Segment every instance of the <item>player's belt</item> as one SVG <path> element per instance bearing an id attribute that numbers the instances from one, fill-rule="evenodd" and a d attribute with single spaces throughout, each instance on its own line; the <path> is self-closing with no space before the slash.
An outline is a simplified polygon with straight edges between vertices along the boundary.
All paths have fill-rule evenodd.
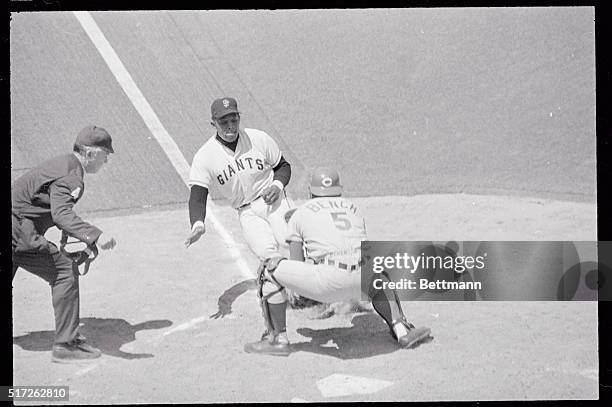
<path id="1" fill-rule="evenodd" d="M 322 264 L 324 263 L 331 266 L 334 266 L 340 269 L 349 271 L 350 272 L 356 271 L 363 263 L 361 261 L 357 264 L 348 265 L 348 264 L 331 259 L 327 258 L 329 259 L 324 259 L 319 263 L 317 264 Z"/>
<path id="2" fill-rule="evenodd" d="M 243 209 L 249 206 L 254 202 L 260 198 L 261 198 L 261 195 L 251 201 L 242 205 L 235 209 L 239 210 Z"/>

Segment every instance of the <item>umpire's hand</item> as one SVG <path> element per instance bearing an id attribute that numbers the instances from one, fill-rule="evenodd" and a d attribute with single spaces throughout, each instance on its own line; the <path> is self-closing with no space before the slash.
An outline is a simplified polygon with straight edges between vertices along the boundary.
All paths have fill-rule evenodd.
<path id="1" fill-rule="evenodd" d="M 199 221 L 196 221 L 193 226 L 190 233 L 184 242 L 186 248 L 187 248 L 192 244 L 196 242 L 205 232 L 205 226 L 203 222 Z"/>
<path id="2" fill-rule="evenodd" d="M 272 185 L 266 188 L 265 188 L 261 195 L 265 203 L 269 205 L 273 203 L 279 198 L 281 193 L 281 189 L 277 186 L 276 185 Z"/>

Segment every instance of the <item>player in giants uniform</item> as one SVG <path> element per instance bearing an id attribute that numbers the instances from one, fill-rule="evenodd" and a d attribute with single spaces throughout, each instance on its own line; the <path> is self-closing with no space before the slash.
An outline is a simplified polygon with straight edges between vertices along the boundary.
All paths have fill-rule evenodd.
<path id="1" fill-rule="evenodd" d="M 212 126 L 216 128 L 217 134 L 206 142 L 195 155 L 191 166 L 189 182 L 190 189 L 189 212 L 192 228 L 184 243 L 188 247 L 200 238 L 205 232 L 204 222 L 209 188 L 217 188 L 237 211 L 243 234 L 250 248 L 261 260 L 281 255 L 278 246 L 285 245 L 286 223 L 283 216 L 291 205 L 284 191 L 291 177 L 291 167 L 282 155 L 277 143 L 266 133 L 257 129 L 240 128 L 240 116 L 235 98 L 226 97 L 214 101 L 211 106 Z"/>
<path id="2" fill-rule="evenodd" d="M 361 241 L 367 240 L 365 221 L 355 205 L 341 196 L 342 190 L 337 171 L 327 168 L 317 168 L 312 175 L 310 183 L 310 199 L 295 210 L 288 223 L 288 238 L 291 260 L 278 257 L 267 259 L 260 264 L 257 275 L 258 292 L 266 325 L 266 331 L 261 340 L 245 345 L 245 352 L 287 356 L 290 352 L 286 329 L 286 302 L 283 295 L 285 287 L 303 296 L 326 303 L 361 299 L 360 255 Z M 416 328 L 406 320 L 397 297 L 388 298 L 382 289 L 368 294 L 375 310 L 386 322 L 394 339 L 403 347 L 411 347 L 430 335 L 430 328 Z M 305 258 L 311 259 L 314 264 L 305 262 Z"/>

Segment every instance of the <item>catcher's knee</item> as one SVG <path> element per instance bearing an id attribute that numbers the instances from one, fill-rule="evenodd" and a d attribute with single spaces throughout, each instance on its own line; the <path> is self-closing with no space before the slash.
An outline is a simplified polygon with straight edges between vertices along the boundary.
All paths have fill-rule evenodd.
<path id="1" fill-rule="evenodd" d="M 286 301 L 284 287 L 276 279 L 273 274 L 281 261 L 286 259 L 282 257 L 274 257 L 262 261 L 258 269 L 257 276 L 258 295 L 262 300 L 271 303 L 281 303 Z"/>
<path id="2" fill-rule="evenodd" d="M 267 302 L 273 304 L 278 304 L 282 303 L 286 301 L 286 295 L 284 287 L 279 290 L 277 286 L 273 285 L 274 284 L 265 283 L 263 288 L 263 292 Z"/>
<path id="3" fill-rule="evenodd" d="M 265 268 L 269 273 L 273 273 L 281 262 L 285 260 L 286 260 L 286 258 L 281 256 L 274 256 L 276 257 L 271 257 L 265 260 L 264 261 Z"/>

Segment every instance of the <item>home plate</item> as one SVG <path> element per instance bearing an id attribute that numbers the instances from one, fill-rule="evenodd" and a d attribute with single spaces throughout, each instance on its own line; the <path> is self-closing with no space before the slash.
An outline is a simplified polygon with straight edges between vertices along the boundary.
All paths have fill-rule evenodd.
<path id="1" fill-rule="evenodd" d="M 368 394 L 375 393 L 387 387 L 391 386 L 393 382 L 363 377 L 341 374 L 333 374 L 325 378 L 318 380 L 316 384 L 319 390 L 324 397 L 334 397 L 351 395 L 356 394 Z"/>

